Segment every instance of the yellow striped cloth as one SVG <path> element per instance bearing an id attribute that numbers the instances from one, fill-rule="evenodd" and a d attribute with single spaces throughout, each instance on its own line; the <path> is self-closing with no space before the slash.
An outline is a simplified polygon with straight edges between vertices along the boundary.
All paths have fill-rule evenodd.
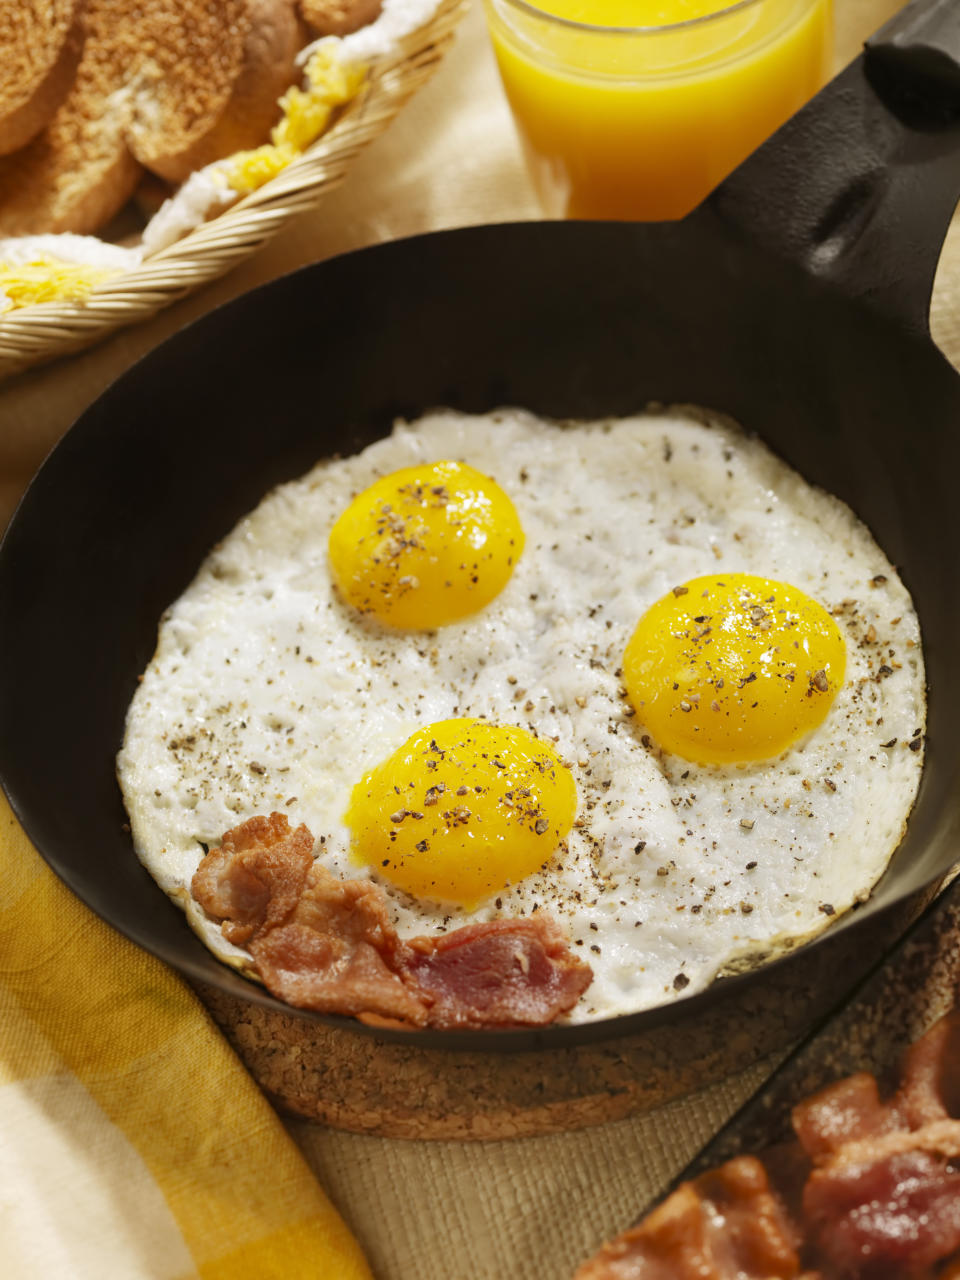
<path id="1" fill-rule="evenodd" d="M 175 974 L 102 923 L 65 888 L 37 855 L 0 795 L 0 1269 L 5 1280 L 29 1280 L 54 1275 L 65 1280 L 300 1280 L 370 1280 L 371 1274 L 357 1245 L 315 1181 L 294 1143 L 187 986 Z"/>

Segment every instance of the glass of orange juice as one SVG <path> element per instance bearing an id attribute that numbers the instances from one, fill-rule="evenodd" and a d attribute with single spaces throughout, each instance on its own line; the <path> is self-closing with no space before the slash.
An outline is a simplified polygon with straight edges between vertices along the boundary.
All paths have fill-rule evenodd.
<path id="1" fill-rule="evenodd" d="M 484 0 L 490 33 L 502 79 L 542 208 L 551 217 L 659 220 L 682 217 L 825 83 L 832 71 L 833 0 L 605 0 Z"/>

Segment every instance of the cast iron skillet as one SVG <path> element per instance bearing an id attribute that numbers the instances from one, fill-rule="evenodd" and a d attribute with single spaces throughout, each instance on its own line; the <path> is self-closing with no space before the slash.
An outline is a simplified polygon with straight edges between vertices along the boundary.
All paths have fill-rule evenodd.
<path id="1" fill-rule="evenodd" d="M 792 956 L 666 1008 L 583 1026 L 497 1033 L 376 1032 L 427 1046 L 517 1049 L 585 1043 L 686 1019 L 727 1000 L 733 1013 L 749 1007 L 752 989 L 843 948 L 855 956 L 865 922 L 909 899 L 946 871 L 960 853 L 960 789 L 957 784 L 960 683 L 957 498 L 960 475 L 960 380 L 929 339 L 927 314 L 938 253 L 960 189 L 960 19 L 951 0 L 921 0 L 879 33 L 862 56 L 686 220 L 676 224 L 536 223 L 474 228 L 391 243 L 305 268 L 209 314 L 141 361 L 84 414 L 40 470 L 8 530 L 0 556 L 0 775 L 17 814 L 49 864 L 85 902 L 129 937 L 195 979 L 276 1009 L 291 1010 L 211 958 L 133 855 L 112 766 L 128 702 L 153 649 L 159 615 L 187 585 L 208 548 L 272 485 L 301 473 L 324 454 L 354 450 L 386 431 L 394 418 L 442 405 L 479 412 L 508 403 L 556 417 L 622 415 L 656 401 L 698 404 L 729 414 L 762 437 L 807 478 L 843 498 L 866 521 L 913 591 L 924 633 L 930 686 L 928 763 L 908 832 L 868 905 Z M 361 1032 L 352 1020 L 322 1019 Z"/>

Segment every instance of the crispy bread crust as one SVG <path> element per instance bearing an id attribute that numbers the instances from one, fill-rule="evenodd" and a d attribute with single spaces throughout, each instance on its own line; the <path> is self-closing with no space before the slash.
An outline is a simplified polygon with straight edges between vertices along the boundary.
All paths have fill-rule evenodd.
<path id="1" fill-rule="evenodd" d="M 297 77 L 295 57 L 307 38 L 293 0 L 143 0 L 133 8 L 128 0 L 86 0 L 86 37 L 71 89 L 46 126 L 25 146 L 0 159 L 0 236 L 52 232 L 92 233 L 113 217 L 131 196 L 143 171 L 141 161 L 161 177 L 177 182 L 197 168 L 232 151 L 264 142 L 279 114 L 277 99 Z"/>
<path id="2" fill-rule="evenodd" d="M 301 13 L 305 22 L 315 35 L 346 35 L 373 21 L 381 12 L 383 0 L 299 0 Z"/>
<path id="3" fill-rule="evenodd" d="M 0 155 L 6 155 L 25 145 L 45 126 L 67 94 L 76 74 L 84 39 L 83 13 L 85 0 L 47 0 L 46 5 L 0 8 L 0 64 L 4 69 L 3 81 L 0 85 Z"/>
<path id="4" fill-rule="evenodd" d="M 216 83 L 212 84 L 208 65 L 200 63 L 181 65 L 171 90 L 169 78 L 163 88 L 148 83 L 136 94 L 134 114 L 128 135 L 132 151 L 146 168 L 171 182 L 182 182 L 191 172 L 223 156 L 264 143 L 279 116 L 278 99 L 297 78 L 295 58 L 307 38 L 293 0 L 228 0 L 229 10 L 234 11 L 228 63 L 221 52 L 217 54 Z"/>
<path id="5" fill-rule="evenodd" d="M 124 29 L 123 18 L 129 14 L 129 0 L 88 0 L 86 14 L 87 34 L 73 86 L 50 122 L 27 146 L 0 160 L 0 236 L 36 233 L 93 232 L 117 212 L 134 191 L 141 169 L 130 153 L 124 137 L 130 110 L 130 95 L 116 69 L 128 64 L 135 42 Z"/>

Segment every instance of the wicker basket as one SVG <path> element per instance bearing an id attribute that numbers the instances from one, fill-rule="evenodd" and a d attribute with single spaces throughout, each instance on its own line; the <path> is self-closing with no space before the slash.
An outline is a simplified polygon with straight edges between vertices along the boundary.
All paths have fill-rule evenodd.
<path id="1" fill-rule="evenodd" d="M 383 132 L 410 97 L 429 79 L 453 38 L 455 28 L 469 0 L 441 0 L 433 18 L 402 41 L 393 57 L 378 63 L 358 96 L 348 104 L 332 128 L 276 177 L 226 211 L 131 270 L 102 283 L 81 303 L 46 303 L 15 310 L 0 317 L 0 378 L 94 343 L 118 329 L 149 317 L 250 256 L 296 215 L 316 205 L 343 178 L 354 155 Z"/>

